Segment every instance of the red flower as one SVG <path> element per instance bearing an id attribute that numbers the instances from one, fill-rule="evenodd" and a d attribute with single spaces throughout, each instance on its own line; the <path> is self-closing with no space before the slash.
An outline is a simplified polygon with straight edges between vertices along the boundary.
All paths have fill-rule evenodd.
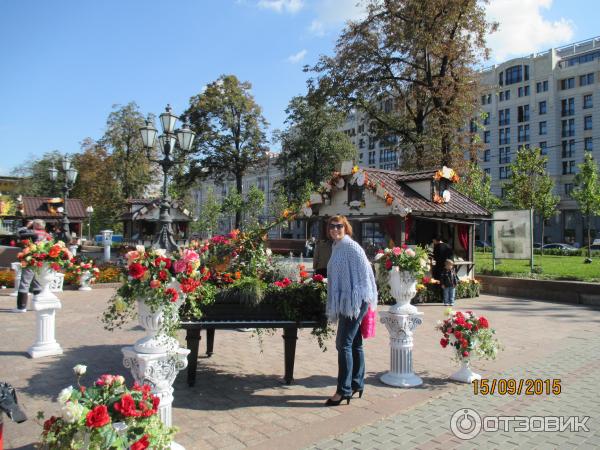
<path id="1" fill-rule="evenodd" d="M 431 277 L 425 276 L 422 279 L 422 283 L 425 284 L 429 284 L 431 280 Z"/>
<path id="2" fill-rule="evenodd" d="M 80 386 L 79 391 L 80 389 L 81 394 L 85 394 L 86 390 L 86 387 L 84 386 Z"/>
<path id="3" fill-rule="evenodd" d="M 160 267 L 162 262 L 163 264 L 164 262 L 164 266 L 167 270 L 168 269 L 171 267 L 171 261 L 169 258 L 163 257 L 157 257 L 154 262 L 154 264 L 156 267 Z"/>
<path id="4" fill-rule="evenodd" d="M 312 278 L 314 282 L 323 282 L 324 278 L 323 276 L 319 274 L 314 274 Z"/>
<path id="5" fill-rule="evenodd" d="M 136 263 L 132 263 L 129 267 L 129 275 L 133 278 L 138 280 L 142 278 L 146 272 L 147 270 L 144 266 L 139 263 L 135 262 Z"/>
<path id="6" fill-rule="evenodd" d="M 61 248 L 57 245 L 53 245 L 48 252 L 48 254 L 51 258 L 55 258 L 59 256 L 61 252 Z"/>
<path id="7" fill-rule="evenodd" d="M 150 286 L 150 288 L 155 289 L 161 286 L 161 282 L 158 280 L 152 279 L 149 284 Z"/>
<path id="8" fill-rule="evenodd" d="M 180 285 L 181 291 L 185 293 L 190 293 L 196 290 L 201 284 L 201 282 L 192 278 L 185 278 L 181 280 Z"/>
<path id="9" fill-rule="evenodd" d="M 462 356 L 464 357 L 468 357 L 469 356 L 469 352 L 465 350 L 465 351 L 462 352 Z"/>
<path id="10" fill-rule="evenodd" d="M 168 272 L 165 270 L 160 270 L 158 274 L 158 278 L 162 281 L 167 281 L 168 277 Z"/>
<path id="11" fill-rule="evenodd" d="M 462 333 L 460 331 L 456 330 L 455 332 L 454 330 L 454 335 L 456 339 L 461 339 L 462 335 Z"/>
<path id="12" fill-rule="evenodd" d="M 16 244 L 15 240 L 11 240 L 9 245 L 12 247 L 15 247 L 16 245 Z"/>
<path id="13" fill-rule="evenodd" d="M 51 266 L 52 270 L 57 271 L 61 270 L 60 269 L 60 265 L 56 263 L 52 263 Z"/>
<path id="14" fill-rule="evenodd" d="M 440 345 L 445 349 L 448 344 L 448 340 L 443 338 L 440 341 Z"/>
<path id="15" fill-rule="evenodd" d="M 391 270 L 393 265 L 391 260 L 389 259 L 390 258 L 386 259 L 385 263 L 385 267 L 387 270 Z"/>
<path id="16" fill-rule="evenodd" d="M 465 338 L 461 339 L 461 347 L 466 348 L 468 347 L 468 342 Z"/>
<path id="17" fill-rule="evenodd" d="M 486 318 L 482 316 L 481 316 L 478 321 L 479 326 L 482 328 L 488 328 L 489 326 L 489 324 Z"/>
<path id="18" fill-rule="evenodd" d="M 113 408 L 121 414 L 126 417 L 137 417 L 142 414 L 136 409 L 136 404 L 134 398 L 129 394 L 124 394 L 118 402 L 114 403 Z"/>
<path id="19" fill-rule="evenodd" d="M 44 422 L 43 426 L 44 434 L 47 434 L 51 429 L 54 424 L 58 419 L 56 416 L 52 416 Z"/>
<path id="20" fill-rule="evenodd" d="M 106 405 L 99 405 L 90 411 L 86 416 L 86 425 L 90 428 L 99 428 L 104 426 L 111 421 L 108 410 Z"/>
<path id="21" fill-rule="evenodd" d="M 130 450 L 143 450 L 149 447 L 150 443 L 147 435 L 145 434 L 142 438 L 135 442 L 130 446 Z"/>
<path id="22" fill-rule="evenodd" d="M 300 271 L 299 275 L 301 279 L 304 279 L 308 278 L 309 275 L 308 272 L 304 271 Z"/>
<path id="23" fill-rule="evenodd" d="M 169 288 L 165 289 L 165 294 L 170 295 L 171 297 L 170 301 L 172 302 L 176 302 L 177 301 L 179 296 L 177 290 L 173 288 Z"/>

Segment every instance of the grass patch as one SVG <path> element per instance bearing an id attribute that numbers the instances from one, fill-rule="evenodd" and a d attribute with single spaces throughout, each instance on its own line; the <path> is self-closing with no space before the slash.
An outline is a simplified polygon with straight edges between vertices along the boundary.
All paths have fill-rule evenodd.
<path id="1" fill-rule="evenodd" d="M 475 252 L 476 273 L 484 275 L 492 275 L 539 279 L 567 280 L 574 281 L 600 282 L 600 258 L 593 258 L 592 264 L 584 264 L 585 257 L 581 256 L 558 256 L 546 255 L 542 256 L 538 255 L 534 255 L 534 273 L 531 273 L 529 260 L 510 260 L 508 259 L 496 260 L 496 271 L 492 271 L 492 258 L 491 253 L 485 253 Z"/>

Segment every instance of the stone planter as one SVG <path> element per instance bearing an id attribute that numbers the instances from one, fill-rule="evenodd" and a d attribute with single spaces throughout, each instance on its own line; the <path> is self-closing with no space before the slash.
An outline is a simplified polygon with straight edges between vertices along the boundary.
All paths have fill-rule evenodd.
<path id="1" fill-rule="evenodd" d="M 472 371 L 470 367 L 470 358 L 461 358 L 461 368 L 451 376 L 450 375 L 450 379 L 461 382 L 466 383 L 471 383 L 475 380 L 481 380 L 481 375 L 478 374 Z"/>
<path id="2" fill-rule="evenodd" d="M 410 304 L 412 298 L 416 295 L 417 289 L 416 290 L 417 280 L 409 271 L 400 271 L 399 267 L 393 266 L 391 271 L 389 271 L 389 282 L 391 295 L 396 299 L 396 304 L 391 306 L 389 311 L 395 314 L 404 314 L 408 315 L 415 314 L 419 311 L 415 306 Z"/>
<path id="3" fill-rule="evenodd" d="M 177 348 L 177 340 L 163 333 L 161 329 L 165 321 L 165 309 L 167 308 L 162 307 L 153 312 L 149 305 L 143 300 L 138 300 L 138 318 L 139 324 L 143 327 L 147 335 L 135 342 L 134 347 L 135 351 L 139 353 L 152 354 L 166 353 L 170 350 Z M 177 314 L 176 309 L 172 314 Z"/>
<path id="4" fill-rule="evenodd" d="M 89 291 L 93 288 L 91 288 L 91 284 L 93 277 L 93 275 L 91 271 L 85 271 L 82 272 L 79 278 L 80 287 L 77 289 L 80 291 Z"/>

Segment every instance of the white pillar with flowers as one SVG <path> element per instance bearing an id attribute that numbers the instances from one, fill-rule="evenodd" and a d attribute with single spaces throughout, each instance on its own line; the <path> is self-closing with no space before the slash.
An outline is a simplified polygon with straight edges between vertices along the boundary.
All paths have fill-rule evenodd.
<path id="1" fill-rule="evenodd" d="M 418 311 L 416 307 L 410 303 L 416 292 L 417 279 L 421 277 L 427 268 L 427 255 L 425 250 L 419 247 L 413 248 L 404 245 L 400 247 L 387 248 L 379 252 L 375 258 L 378 272 L 387 274 L 390 292 L 396 302 L 389 310 L 380 313 L 381 321 L 386 327 L 390 335 L 390 370 L 381 376 L 381 381 L 386 384 L 397 387 L 414 387 L 422 384 L 421 378 L 413 372 L 413 352 L 414 342 L 413 337 L 414 331 L 422 322 L 423 313 Z"/>

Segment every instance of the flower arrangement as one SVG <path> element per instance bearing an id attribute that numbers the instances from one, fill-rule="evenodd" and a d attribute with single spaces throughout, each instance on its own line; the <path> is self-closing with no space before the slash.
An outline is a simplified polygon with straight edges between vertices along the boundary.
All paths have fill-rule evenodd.
<path id="1" fill-rule="evenodd" d="M 409 272 L 416 278 L 420 278 L 428 268 L 427 251 L 419 246 L 414 249 L 410 248 L 404 244 L 403 246 L 383 249 L 378 251 L 375 257 L 375 263 L 389 272 L 394 266 L 399 267 L 399 271 L 405 271 Z"/>
<path id="2" fill-rule="evenodd" d="M 454 170 L 454 169 L 443 166 L 442 169 L 437 170 L 434 175 L 434 180 L 437 181 L 441 180 L 442 178 L 445 179 L 452 181 L 453 183 L 457 183 L 460 179 L 458 175 Z"/>
<path id="3" fill-rule="evenodd" d="M 92 284 L 96 282 L 97 278 L 100 273 L 100 269 L 95 265 L 93 260 L 86 260 L 79 258 L 73 258 L 66 268 L 65 278 L 73 279 L 80 283 L 81 277 L 85 272 L 89 272 L 91 276 L 88 283 Z"/>
<path id="4" fill-rule="evenodd" d="M 436 327 L 443 335 L 440 341 L 440 345 L 444 348 L 449 346 L 455 350 L 456 357 L 460 360 L 470 358 L 474 356 L 487 359 L 495 359 L 501 347 L 499 342 L 495 337 L 495 330 L 489 327 L 489 321 L 483 316 L 478 317 L 471 311 L 466 311 L 465 313 L 448 308 L 447 312 L 448 318 L 442 321 L 439 321 Z"/>
<path id="5" fill-rule="evenodd" d="M 17 256 L 20 261 L 22 268 L 29 268 L 37 271 L 42 268 L 44 264 L 48 264 L 52 270 L 57 271 L 64 267 L 68 266 L 73 256 L 62 241 L 57 242 L 44 240 L 33 244 L 29 241 L 25 242 L 23 249 Z"/>
<path id="6" fill-rule="evenodd" d="M 151 394 L 151 386 L 134 384 L 131 389 L 126 387 L 124 376 L 104 374 L 90 387 L 82 386 L 79 381 L 86 371 L 86 365 L 77 365 L 73 369 L 77 377 L 77 388 L 70 386 L 62 390 L 57 397 L 61 408 L 61 416 L 52 416 L 44 422 L 41 438 L 42 448 L 61 449 L 83 448 L 88 449 L 121 449 L 142 450 L 147 448 L 158 449 L 169 449 L 175 429 L 166 427 L 160 419 L 158 412 L 159 398 Z M 40 412 L 37 419 L 44 419 L 44 413 Z"/>

